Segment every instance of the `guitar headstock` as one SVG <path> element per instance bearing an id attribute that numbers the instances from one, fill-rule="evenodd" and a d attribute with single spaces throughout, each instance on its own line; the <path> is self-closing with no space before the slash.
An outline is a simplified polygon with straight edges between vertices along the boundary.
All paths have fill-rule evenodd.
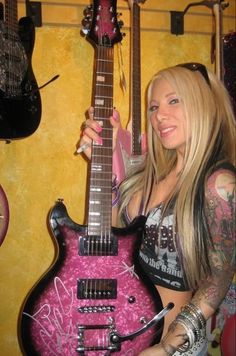
<path id="1" fill-rule="evenodd" d="M 96 45 L 111 47 L 116 43 L 122 41 L 122 35 L 120 32 L 121 22 L 118 22 L 117 17 L 116 6 L 117 0 L 94 0 L 92 5 L 88 6 L 84 11 L 85 17 L 82 22 L 83 28 L 82 32 L 85 34 L 89 41 Z"/>

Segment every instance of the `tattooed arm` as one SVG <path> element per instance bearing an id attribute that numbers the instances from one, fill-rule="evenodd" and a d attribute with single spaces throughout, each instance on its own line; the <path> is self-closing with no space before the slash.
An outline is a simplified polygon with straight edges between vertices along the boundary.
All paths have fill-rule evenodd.
<path id="1" fill-rule="evenodd" d="M 204 281 L 196 292 L 192 301 L 200 307 L 206 319 L 208 319 L 215 311 L 223 300 L 232 281 L 233 275 L 235 271 L 235 203 L 236 199 L 235 192 L 235 176 L 231 171 L 224 169 L 220 169 L 212 174 L 212 175 L 208 180 L 206 190 L 206 203 L 205 212 L 210 233 L 212 237 L 214 248 L 209 254 L 212 272 L 212 275 Z"/>
<path id="2" fill-rule="evenodd" d="M 212 174 L 208 180 L 205 193 L 206 201 L 205 212 L 209 229 L 213 243 L 213 247 L 209 254 L 211 269 L 211 276 L 201 282 L 192 299 L 191 302 L 200 308 L 206 320 L 212 316 L 224 298 L 232 281 L 235 270 L 235 206 L 236 199 L 235 194 L 235 176 L 231 171 L 224 169 L 220 169 Z M 171 324 L 168 332 L 163 338 L 160 344 L 154 346 L 143 351 L 139 356 L 160 356 L 173 355 L 178 346 L 180 346 L 186 341 L 187 335 L 181 325 L 175 324 Z"/>

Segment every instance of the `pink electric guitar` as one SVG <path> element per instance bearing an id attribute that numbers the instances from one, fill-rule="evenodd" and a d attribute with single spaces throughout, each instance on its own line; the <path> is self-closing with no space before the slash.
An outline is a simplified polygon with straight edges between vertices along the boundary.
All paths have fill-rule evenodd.
<path id="1" fill-rule="evenodd" d="M 50 212 L 49 222 L 56 250 L 54 262 L 29 294 L 24 303 L 19 321 L 19 340 L 23 354 L 45 356 L 58 355 L 67 356 L 71 355 L 108 356 L 113 353 L 120 356 L 135 356 L 153 342 L 161 329 L 158 323 L 174 305 L 170 303 L 161 311 L 162 306 L 155 289 L 150 286 L 149 281 L 144 282 L 141 270 L 138 264 L 136 254 L 146 217 L 141 216 L 127 228 L 121 229 L 111 227 L 111 206 L 112 196 L 111 192 L 112 170 L 112 128 L 109 121 L 113 108 L 113 45 L 122 39 L 116 19 L 116 1 L 106 0 L 95 0 L 93 8 L 88 9 L 86 17 L 88 22 L 92 11 L 91 25 L 87 37 L 93 43 L 95 50 L 94 88 L 92 104 L 95 108 L 94 119 L 102 122 L 103 129 L 101 134 L 103 145 L 92 143 L 92 156 L 89 167 L 88 222 L 86 226 L 80 225 L 71 220 L 63 203 L 59 200 Z"/>
<path id="2" fill-rule="evenodd" d="M 130 167 L 142 159 L 142 154 L 146 149 L 146 136 L 141 134 L 141 79 L 140 56 L 140 8 L 138 3 L 143 3 L 147 0 L 128 0 L 130 8 L 131 20 L 131 61 L 130 76 L 131 88 L 130 111 L 130 119 L 126 130 L 120 129 L 118 133 L 117 144 L 113 157 L 113 171 L 116 175 L 119 183 L 125 178 L 126 174 Z"/>

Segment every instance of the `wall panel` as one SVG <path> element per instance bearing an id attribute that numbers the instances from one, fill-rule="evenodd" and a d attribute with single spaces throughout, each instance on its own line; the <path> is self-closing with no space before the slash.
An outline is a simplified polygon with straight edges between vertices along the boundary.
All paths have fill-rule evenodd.
<path id="1" fill-rule="evenodd" d="M 83 223 L 85 213 L 86 179 L 87 165 L 83 158 L 74 154 L 80 133 L 80 126 L 84 119 L 84 114 L 91 102 L 93 62 L 94 50 L 90 43 L 80 35 L 80 31 L 83 9 L 90 2 L 84 1 L 69 2 L 65 1 L 42 1 L 42 14 L 43 26 L 36 29 L 36 38 L 32 63 L 38 85 L 42 85 L 58 73 L 59 78 L 41 90 L 42 114 L 40 126 L 32 136 L 7 144 L 0 140 L 1 153 L 0 158 L 0 183 L 3 187 L 8 198 L 10 209 L 10 223 L 6 237 L 0 249 L 0 268 L 1 272 L 0 287 L 0 353 L 4 356 L 21 355 L 17 339 L 17 318 L 24 298 L 32 286 L 51 263 L 54 253 L 53 245 L 47 226 L 47 216 L 50 209 L 58 198 L 64 199 L 70 215 L 76 222 Z M 144 128 L 145 106 L 144 99 L 146 87 L 152 75 L 160 68 L 180 62 L 197 61 L 205 63 L 210 69 L 215 69 L 210 60 L 212 25 L 212 15 L 210 10 L 202 7 L 192 9 L 185 18 L 186 33 L 180 37 L 170 34 L 170 10 L 183 10 L 189 2 L 184 0 L 178 1 L 167 1 L 147 0 L 141 7 L 141 57 L 143 130 Z M 128 5 L 126 1 L 118 0 L 118 11 L 122 13 L 124 27 L 122 31 L 126 34 L 121 45 L 114 48 L 115 72 L 114 104 L 120 110 L 123 126 L 127 123 L 129 115 L 129 55 L 130 25 Z M 224 12 L 224 33 L 235 29 L 235 1 L 231 0 L 229 8 Z M 123 92 L 119 86 L 121 70 L 125 74 L 128 89 Z M 22 0 L 19 4 L 19 17 L 25 16 L 25 6 Z M 122 53 L 123 67 L 119 68 L 118 53 Z"/>

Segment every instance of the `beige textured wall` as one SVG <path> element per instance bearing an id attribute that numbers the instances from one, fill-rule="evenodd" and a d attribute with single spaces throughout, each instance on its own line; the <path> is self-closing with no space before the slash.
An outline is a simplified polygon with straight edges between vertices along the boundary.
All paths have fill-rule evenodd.
<path id="1" fill-rule="evenodd" d="M 60 78 L 41 90 L 42 114 L 40 126 L 32 136 L 6 144 L 4 141 L 0 141 L 0 183 L 7 195 L 10 209 L 10 224 L 5 240 L 0 248 L 0 268 L 1 272 L 0 287 L 0 355 L 5 356 L 21 355 L 17 339 L 17 319 L 22 302 L 28 291 L 50 264 L 54 254 L 53 245 L 47 227 L 47 215 L 57 198 L 63 198 L 72 219 L 79 223 L 83 223 L 86 188 L 86 164 L 82 157 L 73 155 L 80 133 L 80 126 L 84 118 L 84 113 L 90 104 L 92 86 L 93 56 L 94 52 L 92 46 L 80 34 L 80 25 L 84 7 L 90 3 L 86 0 L 69 1 L 63 0 L 55 2 L 42 1 L 43 26 L 36 29 L 36 40 L 33 56 L 33 68 L 39 86 L 43 84 L 58 73 Z M 141 7 L 141 52 L 142 74 L 142 98 L 147 84 L 153 74 L 162 67 L 180 62 L 197 61 L 205 63 L 209 68 L 213 68 L 210 62 L 210 46 L 213 21 L 211 11 L 203 7 L 191 9 L 185 19 L 185 34 L 181 36 L 170 35 L 170 10 L 183 10 L 189 2 L 185 0 L 147 0 Z M 123 15 L 125 37 L 122 42 L 121 50 L 124 63 L 123 68 L 127 83 L 129 85 L 129 11 L 127 1 L 118 0 L 118 9 Z M 119 86 L 118 51 L 115 46 L 115 84 L 114 103 L 121 113 L 123 124 L 127 124 L 129 109 L 129 91 L 123 93 Z M 230 6 L 224 13 L 224 34 L 235 29 L 235 0 L 229 0 Z M 19 18 L 25 14 L 24 2 L 19 2 Z M 142 105 L 144 112 L 144 101 Z"/>

